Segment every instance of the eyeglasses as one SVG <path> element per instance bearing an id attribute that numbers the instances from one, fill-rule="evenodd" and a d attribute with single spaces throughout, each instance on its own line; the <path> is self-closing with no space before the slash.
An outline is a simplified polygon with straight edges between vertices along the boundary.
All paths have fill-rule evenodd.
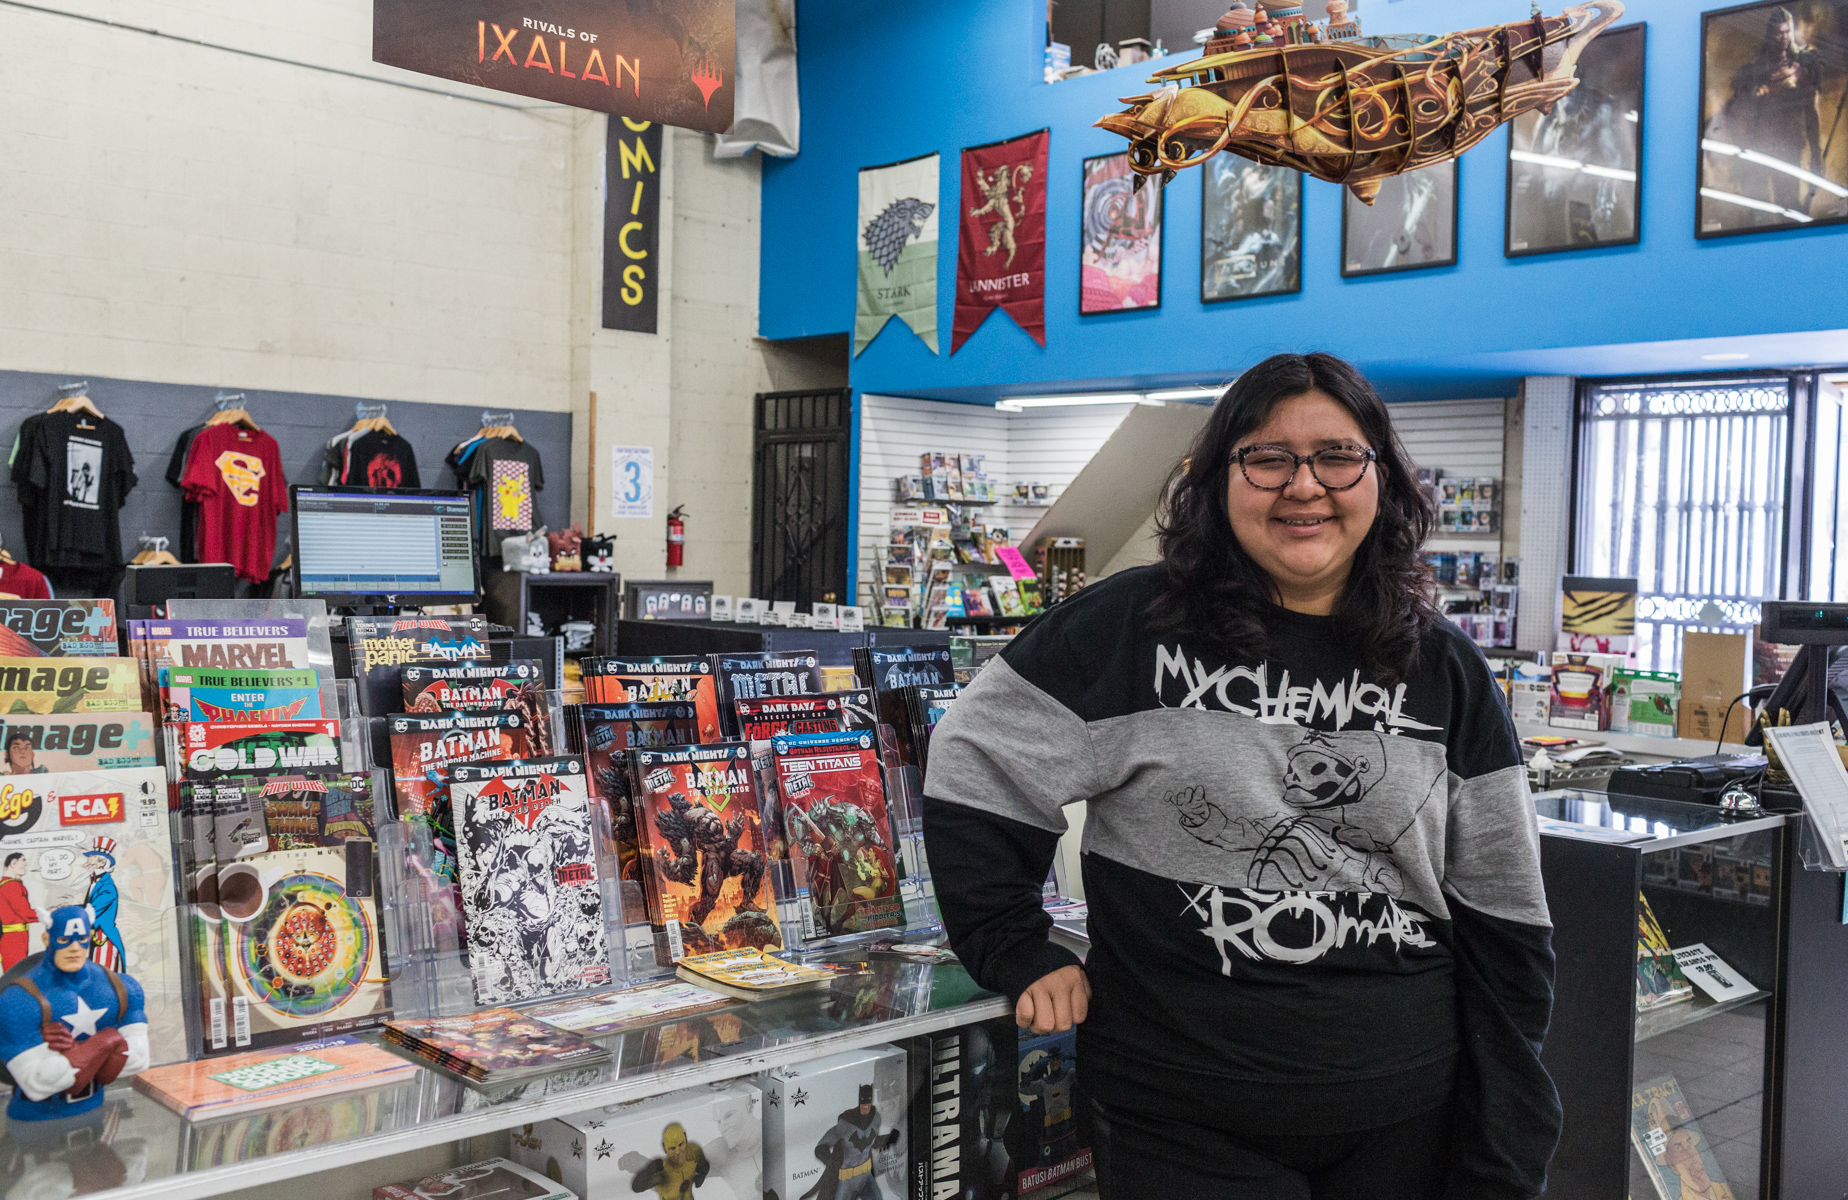
<path id="1" fill-rule="evenodd" d="M 1342 447 L 1325 449 L 1309 455 L 1299 455 L 1274 447 L 1247 447 L 1234 452 L 1233 456 L 1248 483 L 1261 490 L 1281 491 L 1291 484 L 1302 464 L 1308 463 L 1313 478 L 1324 488 L 1331 491 L 1347 490 L 1359 484 L 1377 455 L 1373 449 Z"/>

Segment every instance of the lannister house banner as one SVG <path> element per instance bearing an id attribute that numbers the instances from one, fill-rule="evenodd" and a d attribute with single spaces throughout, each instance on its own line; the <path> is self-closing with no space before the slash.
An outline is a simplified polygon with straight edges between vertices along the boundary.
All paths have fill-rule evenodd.
<path id="1" fill-rule="evenodd" d="M 888 165 L 864 168 L 859 173 L 858 264 L 858 297 L 854 333 L 854 355 L 863 351 L 893 315 L 901 318 L 934 352 L 938 353 L 936 283 L 939 227 L 938 217 L 939 157 L 934 153 Z"/>
<path id="2" fill-rule="evenodd" d="M 1044 295 L 1046 185 L 1049 131 L 1043 130 L 1024 136 L 963 150 L 957 283 L 952 338 L 952 354 L 977 330 L 992 309 L 1002 308 L 1040 345 L 1045 346 Z"/>
<path id="3" fill-rule="evenodd" d="M 498 0 L 374 0 L 373 61 L 433 76 L 571 106 L 713 133 L 729 130 L 734 118 L 736 35 L 734 0 L 549 0 L 542 10 Z"/>

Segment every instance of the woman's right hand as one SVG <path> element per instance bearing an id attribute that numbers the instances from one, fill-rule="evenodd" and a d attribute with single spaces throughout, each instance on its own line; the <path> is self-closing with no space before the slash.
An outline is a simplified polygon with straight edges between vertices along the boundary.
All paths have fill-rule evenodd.
<path id="1" fill-rule="evenodd" d="M 1068 965 L 1043 976 L 1024 992 L 1016 1006 L 1016 1024 L 1036 1035 L 1069 1030 L 1086 1019 L 1092 989 L 1081 967 Z"/>

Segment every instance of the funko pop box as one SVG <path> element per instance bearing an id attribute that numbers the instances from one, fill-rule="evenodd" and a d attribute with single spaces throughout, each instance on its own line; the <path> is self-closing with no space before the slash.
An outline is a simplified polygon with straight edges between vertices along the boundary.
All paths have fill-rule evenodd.
<path id="1" fill-rule="evenodd" d="M 749 1080 L 700 1087 L 515 1128 L 512 1133 L 512 1158 L 585 1198 L 640 1195 L 693 1196 L 700 1200 L 758 1200 L 763 1190 L 763 1105 L 759 1089 Z"/>
<path id="2" fill-rule="evenodd" d="M 819 1192 L 843 1200 L 859 1200 L 876 1194 L 886 1200 L 900 1200 L 907 1196 L 908 1104 L 907 1051 L 894 1045 L 882 1045 L 780 1068 L 756 1078 L 763 1091 L 765 1156 L 763 1200 L 797 1200 L 823 1184 Z M 824 1175 L 832 1176 L 835 1186 L 830 1190 Z"/>

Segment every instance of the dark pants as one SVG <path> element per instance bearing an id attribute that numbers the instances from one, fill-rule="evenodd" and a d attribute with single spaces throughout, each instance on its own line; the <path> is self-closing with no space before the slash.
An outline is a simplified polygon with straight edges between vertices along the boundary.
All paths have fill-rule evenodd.
<path id="1" fill-rule="evenodd" d="M 1385 1127 L 1339 1134 L 1243 1135 L 1225 1129 L 1139 1114 L 1092 1101 L 1094 1156 L 1101 1200 L 1435 1200 L 1444 1192 L 1451 1125 L 1448 1106 Z"/>

